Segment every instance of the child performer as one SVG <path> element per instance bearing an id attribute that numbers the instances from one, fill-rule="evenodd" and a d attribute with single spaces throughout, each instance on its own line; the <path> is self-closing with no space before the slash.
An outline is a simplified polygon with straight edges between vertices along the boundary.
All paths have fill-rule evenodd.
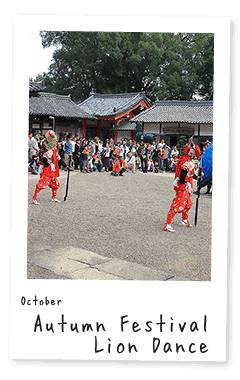
<path id="1" fill-rule="evenodd" d="M 191 137 L 188 144 L 184 150 L 184 156 L 181 156 L 178 161 L 176 166 L 175 177 L 173 184 L 176 192 L 176 196 L 173 200 L 167 217 L 167 221 L 163 228 L 164 231 L 175 232 L 171 225 L 172 220 L 176 213 L 182 213 L 182 225 L 189 227 L 192 227 L 188 220 L 189 211 L 193 204 L 190 195 L 192 191 L 193 187 L 193 182 L 194 166 L 193 159 L 196 154 L 197 159 L 200 155 L 200 151 L 199 147 L 194 145 Z"/>
<path id="2" fill-rule="evenodd" d="M 40 204 L 37 200 L 38 193 L 44 188 L 49 187 L 52 189 L 52 201 L 60 203 L 62 202 L 56 198 L 58 189 L 60 185 L 57 179 L 59 176 L 59 164 L 67 169 L 69 168 L 65 163 L 60 157 L 58 153 L 58 144 L 56 136 L 54 131 L 50 130 L 46 132 L 45 137 L 46 137 L 43 143 L 44 150 L 43 156 L 39 170 L 40 178 L 36 186 L 36 189 L 31 203 L 36 204 Z"/>

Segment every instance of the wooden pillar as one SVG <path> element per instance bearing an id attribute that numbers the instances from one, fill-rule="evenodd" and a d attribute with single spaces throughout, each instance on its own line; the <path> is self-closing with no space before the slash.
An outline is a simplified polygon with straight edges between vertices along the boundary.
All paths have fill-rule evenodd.
<path id="1" fill-rule="evenodd" d="M 86 119 L 83 119 L 83 138 L 86 138 Z"/>
<path id="2" fill-rule="evenodd" d="M 130 134 L 130 139 L 133 140 L 133 131 L 131 129 Z"/>
<path id="3" fill-rule="evenodd" d="M 199 141 L 197 143 L 199 147 L 200 137 L 200 124 L 198 124 L 198 137 L 197 141 Z"/>
<path id="4" fill-rule="evenodd" d="M 101 138 L 100 137 L 100 130 L 101 120 L 98 119 L 97 124 L 97 137 Z"/>
<path id="5" fill-rule="evenodd" d="M 114 131 L 114 142 L 117 143 L 117 137 L 118 133 L 115 129 Z M 116 121 L 115 119 L 115 128 L 117 126 L 119 121 Z"/>

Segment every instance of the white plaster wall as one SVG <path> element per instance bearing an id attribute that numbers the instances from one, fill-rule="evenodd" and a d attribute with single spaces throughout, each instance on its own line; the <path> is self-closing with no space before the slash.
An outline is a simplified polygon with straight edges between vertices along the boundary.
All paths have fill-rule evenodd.
<path id="1" fill-rule="evenodd" d="M 160 123 L 145 123 L 144 126 L 144 133 L 159 133 L 160 131 Z"/>
<path id="2" fill-rule="evenodd" d="M 201 124 L 200 129 L 200 136 L 213 136 L 213 125 L 211 124 Z"/>
<path id="3" fill-rule="evenodd" d="M 130 139 L 130 135 L 131 131 L 127 131 L 127 130 L 125 131 L 118 131 L 117 137 L 117 141 L 121 142 L 125 137 L 128 139 Z"/>

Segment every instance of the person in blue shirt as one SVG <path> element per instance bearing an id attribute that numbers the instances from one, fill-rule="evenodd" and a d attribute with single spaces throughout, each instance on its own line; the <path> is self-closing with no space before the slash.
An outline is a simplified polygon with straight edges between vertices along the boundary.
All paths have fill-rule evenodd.
<path id="1" fill-rule="evenodd" d="M 70 169 L 69 160 L 72 156 L 72 148 L 71 135 L 67 135 L 67 141 L 65 142 L 64 149 L 65 150 L 64 155 L 64 160 L 66 164 Z M 72 170 L 71 168 L 70 170 Z"/>

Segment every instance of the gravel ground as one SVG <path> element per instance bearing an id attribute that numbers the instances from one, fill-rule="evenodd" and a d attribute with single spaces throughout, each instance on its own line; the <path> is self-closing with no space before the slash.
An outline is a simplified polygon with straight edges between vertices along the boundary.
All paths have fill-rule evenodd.
<path id="1" fill-rule="evenodd" d="M 189 228 L 181 226 L 181 214 L 175 216 L 172 225 L 177 232 L 173 233 L 162 231 L 171 202 L 175 195 L 172 185 L 173 179 L 173 173 L 159 174 L 137 172 L 136 174 L 126 172 L 123 177 L 114 177 L 105 172 L 100 173 L 84 174 L 74 170 L 70 175 L 70 183 L 67 201 L 60 204 L 51 202 L 51 192 L 49 188 L 41 191 L 38 197 L 40 205 L 34 205 L 30 203 L 39 177 L 29 174 L 28 241 L 28 255 L 43 248 L 51 249 L 70 246 L 85 249 L 109 257 L 140 264 L 150 268 L 171 273 L 189 280 L 211 281 L 211 221 L 212 199 L 211 195 L 202 195 L 199 202 L 198 222 L 197 227 Z M 66 185 L 66 172 L 62 171 L 59 180 L 61 186 L 58 192 L 58 198 L 63 201 Z M 28 269 L 28 278 L 50 278 L 51 274 L 45 276 L 44 271 L 39 275 L 38 271 L 29 264 Z M 194 204 L 190 212 L 189 220 L 193 224 L 194 218 L 196 194 L 191 196 Z"/>

